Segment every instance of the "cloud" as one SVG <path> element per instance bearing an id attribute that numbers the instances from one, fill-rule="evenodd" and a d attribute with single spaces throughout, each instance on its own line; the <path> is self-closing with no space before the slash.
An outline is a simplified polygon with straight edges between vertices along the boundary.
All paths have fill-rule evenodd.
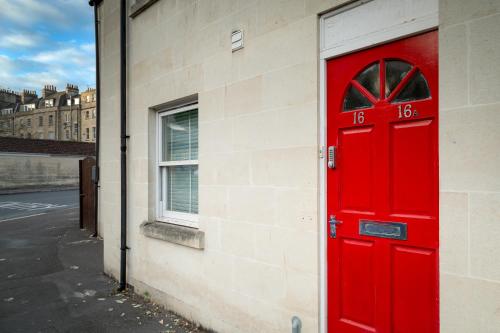
<path id="1" fill-rule="evenodd" d="M 95 53 L 93 35 L 93 11 L 86 0 L 0 0 L 0 86 L 16 90 L 29 89 L 34 89 L 39 91 L 44 84 L 55 84 L 59 89 L 63 89 L 67 83 L 77 84 L 82 89 L 95 84 Z"/>
<path id="2" fill-rule="evenodd" d="M 41 39 L 34 35 L 25 34 L 21 33 L 12 33 L 10 34 L 4 34 L 0 39 L 0 46 L 7 48 L 12 48 L 23 47 L 30 48 L 36 46 Z"/>
<path id="3" fill-rule="evenodd" d="M 29 56 L 23 56 L 18 59 L 13 59 L 4 55 L 0 55 L 0 83 L 7 88 L 16 90 L 29 89 L 40 90 L 43 85 L 50 84 L 57 86 L 59 89 L 63 89 L 67 83 L 77 84 L 82 89 L 94 85 L 95 79 L 95 58 L 92 47 L 84 46 L 77 46 L 75 47 L 63 48 L 51 51 L 45 51 Z"/>
<path id="4" fill-rule="evenodd" d="M 47 65 L 56 65 L 67 64 L 77 66 L 85 66 L 94 63 L 94 48 L 88 44 L 83 44 L 79 46 L 65 47 L 56 50 L 44 51 L 37 53 L 33 55 L 25 56 L 21 57 L 22 60 L 27 60 Z"/>
<path id="5" fill-rule="evenodd" d="M 66 22 L 66 19 L 62 12 L 58 10 L 54 3 L 51 3 L 47 1 L 33 0 L 0 0 L 0 8 L 3 8 L 0 12 L 0 19 L 8 20 L 24 26 L 28 26 L 40 21 L 49 20 L 53 22 Z"/>
<path id="6" fill-rule="evenodd" d="M 95 44 L 88 43 L 90 44 L 83 44 L 79 47 L 83 50 L 90 53 L 94 53 L 95 51 Z"/>

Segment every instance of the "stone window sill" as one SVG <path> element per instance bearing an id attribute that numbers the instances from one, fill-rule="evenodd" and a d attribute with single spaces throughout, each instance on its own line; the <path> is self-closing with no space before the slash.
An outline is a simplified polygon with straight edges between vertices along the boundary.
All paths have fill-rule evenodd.
<path id="1" fill-rule="evenodd" d="M 130 6 L 130 12 L 129 17 L 134 18 L 144 11 L 153 4 L 159 0 L 136 0 L 135 3 Z"/>
<path id="2" fill-rule="evenodd" d="M 204 249 L 204 232 L 197 229 L 182 226 L 163 222 L 153 221 L 155 222 L 143 222 L 140 227 L 142 234 L 148 237 L 165 241 L 201 250 Z"/>

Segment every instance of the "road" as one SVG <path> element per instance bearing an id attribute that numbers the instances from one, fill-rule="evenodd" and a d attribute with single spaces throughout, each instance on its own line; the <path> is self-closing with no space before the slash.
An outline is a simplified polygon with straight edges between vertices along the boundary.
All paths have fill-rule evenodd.
<path id="1" fill-rule="evenodd" d="M 39 216 L 44 215 L 52 211 L 63 209 L 71 209 L 79 206 L 79 195 L 78 190 L 70 190 L 66 191 L 42 192 L 15 194 L 0 195 L 0 223 L 5 221 L 33 216 Z"/>
<path id="2" fill-rule="evenodd" d="M 76 191 L 7 195 L 0 195 L 0 203 L 4 203 L 0 216 L 0 332 L 44 332 L 160 332 L 183 333 L 203 331 L 180 317 L 132 293 L 117 293 L 117 283 L 103 274 L 103 245 L 102 240 L 90 236 L 89 232 L 79 229 L 78 195 Z M 34 203 L 49 205 L 45 206 L 29 205 Z M 11 203 L 7 209 L 5 202 Z"/>

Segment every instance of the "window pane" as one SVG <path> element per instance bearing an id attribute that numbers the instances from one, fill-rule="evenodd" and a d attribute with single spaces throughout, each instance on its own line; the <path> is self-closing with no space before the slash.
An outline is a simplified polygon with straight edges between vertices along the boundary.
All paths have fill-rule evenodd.
<path id="1" fill-rule="evenodd" d="M 386 62 L 386 78 L 385 95 L 387 98 L 390 94 L 412 68 L 412 66 L 406 62 L 395 60 L 390 60 Z"/>
<path id="2" fill-rule="evenodd" d="M 380 94 L 379 95 L 380 86 L 379 67 L 379 63 L 375 63 L 367 68 L 361 73 L 357 76 L 356 80 L 374 96 L 374 97 L 379 98 Z"/>
<path id="3" fill-rule="evenodd" d="M 162 161 L 169 161 L 194 160 L 198 158 L 198 114 L 197 109 L 185 112 L 178 113 L 168 116 L 162 117 L 162 134 L 163 138 L 162 157 Z"/>
<path id="4" fill-rule="evenodd" d="M 426 80 L 419 70 L 409 81 L 406 85 L 400 92 L 394 100 L 394 102 L 402 102 L 407 101 L 424 99 L 430 97 L 430 92 Z"/>
<path id="5" fill-rule="evenodd" d="M 196 214 L 198 213 L 198 168 L 197 166 L 193 166 L 192 168 L 191 166 L 191 213 Z"/>
<path id="6" fill-rule="evenodd" d="M 344 100 L 344 102 L 343 111 L 347 111 L 364 108 L 370 107 L 372 105 L 368 99 L 363 95 L 355 88 L 351 85 Z"/>
<path id="7" fill-rule="evenodd" d="M 197 160 L 198 158 L 198 113 L 196 109 L 194 112 L 193 110 L 190 120 L 190 127 L 191 149 L 191 159 L 193 160 Z"/>
<path id="8" fill-rule="evenodd" d="M 198 211 L 198 166 L 176 166 L 167 168 L 167 189 L 166 198 L 167 202 L 166 206 L 167 210 L 179 212 L 196 214 Z"/>

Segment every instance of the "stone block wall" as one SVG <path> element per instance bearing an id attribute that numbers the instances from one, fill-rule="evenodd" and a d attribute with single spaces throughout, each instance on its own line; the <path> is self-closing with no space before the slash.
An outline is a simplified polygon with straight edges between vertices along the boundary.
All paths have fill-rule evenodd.
<path id="1" fill-rule="evenodd" d="M 154 299 L 181 314 L 219 332 L 285 332 L 290 330 L 290 317 L 301 316 L 304 332 L 318 332 L 319 321 L 318 128 L 318 14 L 347 1 L 310 0 L 232 1 L 160 0 L 128 22 L 128 200 L 128 280 L 139 292 L 148 291 Z M 500 245 L 500 193 L 499 114 L 500 3 L 496 1 L 440 0 L 440 142 L 440 277 L 441 333 L 496 332 L 500 326 Z M 140 232 L 140 225 L 154 219 L 155 201 L 152 191 L 155 183 L 154 148 L 154 112 L 149 108 L 194 94 L 199 96 L 199 181 L 200 228 L 205 234 L 205 248 L 201 250 L 147 237 Z M 119 1 L 105 1 L 99 10 L 101 21 L 102 108 L 101 161 L 100 217 L 106 272 L 118 278 L 120 221 L 119 74 Z M 230 34 L 235 28 L 244 30 L 245 48 L 234 53 L 230 51 Z"/>
<path id="2" fill-rule="evenodd" d="M 500 236 L 500 106 L 500 60 L 500 1 L 440 0 L 440 208 L 441 321 L 441 333 L 498 332 L 500 325 L 500 246 L 498 240 Z"/>
<path id="3" fill-rule="evenodd" d="M 55 156 L 36 154 L 10 153 L 0 153 L 0 191 L 11 190 L 28 190 L 47 187 L 79 187 L 79 160 L 84 157 L 62 156 Z"/>
<path id="4" fill-rule="evenodd" d="M 291 330 L 291 317 L 296 314 L 302 319 L 305 333 L 317 331 L 319 322 L 318 229 L 318 13 L 342 2 L 340 1 L 182 1 L 160 0 L 128 22 L 128 131 L 130 135 L 128 152 L 129 206 L 129 281 L 140 291 L 147 290 L 161 302 L 176 311 L 219 332 L 282 332 Z M 199 95 L 199 182 L 200 228 L 205 234 L 205 250 L 197 250 L 147 237 L 140 233 L 140 224 L 154 218 L 155 199 L 150 193 L 154 186 L 155 170 L 150 142 L 154 141 L 150 107 L 193 94 Z M 99 10 L 103 18 L 102 77 L 103 119 L 101 162 L 100 220 L 105 241 L 105 266 L 108 273 L 119 276 L 119 129 L 116 125 L 119 118 L 119 6 L 107 0 Z M 243 29 L 245 47 L 241 50 L 231 53 L 230 38 L 233 29 Z"/>

